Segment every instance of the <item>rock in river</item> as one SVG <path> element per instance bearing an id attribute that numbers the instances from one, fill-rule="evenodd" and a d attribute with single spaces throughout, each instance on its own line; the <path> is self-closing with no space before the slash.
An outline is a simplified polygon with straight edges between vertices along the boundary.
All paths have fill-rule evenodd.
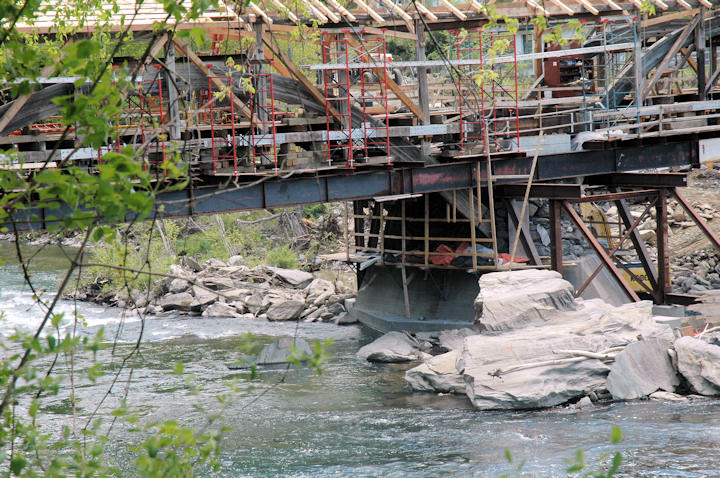
<path id="1" fill-rule="evenodd" d="M 422 364 L 406 372 L 405 379 L 409 384 L 412 389 L 419 391 L 433 391 L 445 393 L 456 393 L 461 394 L 465 393 L 465 382 L 463 376 L 457 369 L 457 364 L 461 351 L 459 350 L 452 350 L 452 351 L 430 358 Z"/>
<path id="2" fill-rule="evenodd" d="M 405 333 L 393 331 L 384 335 L 372 342 L 360 348 L 357 353 L 358 356 L 372 362 L 404 362 L 423 359 L 430 356 L 420 350 L 420 344 L 417 340 Z"/>
<path id="3" fill-rule="evenodd" d="M 572 285 L 563 279 L 559 273 L 548 270 L 529 269 L 525 270 L 489 273 L 482 275 L 479 281 L 480 292 L 475 301 L 476 321 L 482 330 L 495 331 L 504 331 L 521 327 L 533 322 L 548 320 L 559 311 L 566 311 L 575 309 L 573 297 L 574 290 Z"/>
<path id="4" fill-rule="evenodd" d="M 295 300 L 284 300 L 272 303 L 266 312 L 267 319 L 271 321 L 285 321 L 297 319 L 304 309 L 306 303 Z"/>
<path id="5" fill-rule="evenodd" d="M 308 343 L 304 339 L 285 337 L 265 346 L 258 355 L 255 361 L 256 364 L 261 365 L 277 364 L 286 363 L 292 354 L 292 347 L 296 348 L 301 355 L 311 355 L 312 351 Z"/>
<path id="6" fill-rule="evenodd" d="M 615 400 L 630 400 L 645 397 L 659 390 L 672 393 L 680 383 L 667 351 L 671 344 L 665 340 L 651 339 L 632 343 L 620 352 L 616 357 L 607 380 L 607 388 Z"/>
<path id="7" fill-rule="evenodd" d="M 694 337 L 681 337 L 675 341 L 674 346 L 677 353 L 679 371 L 687 380 L 698 394 L 710 396 L 720 394 L 720 346 L 712 345 Z"/>

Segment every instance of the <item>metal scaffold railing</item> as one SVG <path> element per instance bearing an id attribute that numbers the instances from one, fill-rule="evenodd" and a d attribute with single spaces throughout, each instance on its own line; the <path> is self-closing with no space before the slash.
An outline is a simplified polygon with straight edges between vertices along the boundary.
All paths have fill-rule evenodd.
<path id="1" fill-rule="evenodd" d="M 274 171 L 278 172 L 278 156 L 276 136 L 276 115 L 273 77 L 272 73 L 252 74 L 252 84 L 255 91 L 251 94 L 250 103 L 251 107 L 250 148 L 252 159 L 253 172 L 257 171 L 258 167 L 272 165 Z"/>
<path id="2" fill-rule="evenodd" d="M 388 57 L 386 50 L 386 42 L 383 36 L 362 39 L 360 49 L 356 52 L 358 61 L 377 65 L 370 68 L 361 68 L 359 72 L 361 87 L 360 97 L 358 99 L 362 107 L 363 119 L 362 123 L 364 158 L 365 162 L 369 162 L 371 157 L 383 157 L 387 164 L 391 163 L 389 124 L 388 89 L 387 73 Z"/>
<path id="3" fill-rule="evenodd" d="M 232 76 L 228 75 L 208 76 L 208 89 L 210 98 L 209 105 L 209 116 L 211 136 L 212 165 L 214 174 L 219 168 L 224 168 L 228 162 L 232 167 L 233 174 L 238 174 L 236 134 L 236 126 L 233 86 Z M 215 81 L 219 81 L 227 86 L 219 91 L 215 86 Z"/>
<path id="4" fill-rule="evenodd" d="M 336 64 L 336 68 L 323 70 L 323 81 L 326 116 L 326 139 L 328 159 L 328 166 L 332 165 L 334 159 L 344 159 L 347 167 L 354 167 L 353 153 L 355 148 L 352 136 L 352 103 L 350 89 L 351 85 L 349 63 L 349 44 L 346 38 L 336 38 L 332 35 L 323 32 L 322 47 L 323 62 Z"/>
<path id="5" fill-rule="evenodd" d="M 465 148 L 480 143 L 484 151 L 488 145 L 494 152 L 519 150 L 520 136 L 517 57 L 516 38 L 514 34 L 504 34 L 479 31 L 468 33 L 453 32 L 455 36 L 455 51 L 458 62 L 458 94 L 459 122 L 461 147 Z M 501 55 L 509 57 L 514 61 L 506 63 L 491 61 Z M 486 135 L 482 132 L 486 124 L 489 129 Z"/>
<path id="6" fill-rule="evenodd" d="M 141 140 L 143 151 L 143 156 L 147 165 L 156 168 L 162 168 L 165 176 L 168 172 L 163 168 L 166 161 L 166 134 L 163 128 L 166 122 L 163 94 L 163 82 L 160 76 L 161 65 L 153 65 L 157 72 L 154 78 L 141 80 L 138 90 L 138 101 L 140 112 L 139 123 Z"/>

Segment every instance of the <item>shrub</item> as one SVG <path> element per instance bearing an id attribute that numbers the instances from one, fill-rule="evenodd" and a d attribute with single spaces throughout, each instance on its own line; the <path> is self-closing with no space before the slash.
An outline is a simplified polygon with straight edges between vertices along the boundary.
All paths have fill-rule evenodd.
<path id="1" fill-rule="evenodd" d="M 267 254 L 266 261 L 267 264 L 272 266 L 290 269 L 295 269 L 299 267 L 299 260 L 297 254 L 286 245 L 282 245 L 273 249 Z"/>

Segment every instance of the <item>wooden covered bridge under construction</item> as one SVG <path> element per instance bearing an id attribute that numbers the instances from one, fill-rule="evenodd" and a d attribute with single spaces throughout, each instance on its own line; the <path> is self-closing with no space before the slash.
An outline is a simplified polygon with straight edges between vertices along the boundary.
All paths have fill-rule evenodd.
<path id="1" fill-rule="evenodd" d="M 326 202 L 352 202 L 346 213 L 347 261 L 358 264 L 359 310 L 377 328 L 436 328 L 467 325 L 472 319 L 472 302 L 477 290 L 476 273 L 508 267 L 543 267 L 563 271 L 563 216 L 579 234 L 630 301 L 650 297 L 658 303 L 689 302 L 694 299 L 670 293 L 667 202 L 673 196 L 719 249 L 720 242 L 677 190 L 686 184 L 686 174 L 671 172 L 720 160 L 720 114 L 718 52 L 720 18 L 709 0 L 653 0 L 650 4 L 609 0 L 570 0 L 454 3 L 448 0 L 424 3 L 419 0 L 299 0 L 251 0 L 240 9 L 227 3 L 191 22 L 169 22 L 160 2 L 118 2 L 136 38 L 152 44 L 151 54 L 142 66 L 133 58 L 114 58 L 117 76 L 139 66 L 124 112 L 102 149 L 85 147 L 77 133 L 57 123 L 58 107 L 50 99 L 84 88 L 78 78 L 40 77 L 38 90 L 0 105 L 0 144 L 17 148 L 24 163 L 3 165 L 33 173 L 41 165 L 60 168 L 73 163 L 94 170 L 108 152 L 132 146 L 160 181 L 168 158 L 178 154 L 192 176 L 185 190 L 161 194 L 156 215 L 170 217 Z M 587 203 L 614 203 L 621 219 L 610 237 L 603 237 L 578 205 Z M 528 199 L 547 199 L 549 243 L 541 248 L 528 220 Z M 615 252 L 628 248 L 647 278 L 640 292 L 626 279 L 635 273 Z M 656 245 L 645 244 L 636 227 L 654 209 L 657 216 Z M 204 49 L 192 47 L 173 32 L 201 27 L 211 41 Z M 28 208 L 22 227 L 45 227 L 45 218 L 62 215 L 62 211 Z M 55 21 L 52 12 L 19 29 L 41 35 L 54 35 Z M 301 41 L 314 46 L 315 58 L 307 64 L 291 59 Z M 640 218 L 631 215 L 630 204 L 646 206 Z M 88 18 L 85 34 L 93 29 L 95 19 Z M 165 31 L 155 27 L 165 20 Z"/>

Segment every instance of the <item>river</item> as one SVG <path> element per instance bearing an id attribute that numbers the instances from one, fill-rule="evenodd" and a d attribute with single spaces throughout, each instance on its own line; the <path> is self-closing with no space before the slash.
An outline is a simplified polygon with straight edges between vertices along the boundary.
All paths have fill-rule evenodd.
<path id="1" fill-rule="evenodd" d="M 223 441 L 222 476 L 295 477 L 371 477 L 498 476 L 513 470 L 505 460 L 505 449 L 511 450 L 517 461 L 526 460 L 521 476 L 538 477 L 565 476 L 566 458 L 571 458 L 578 447 L 583 447 L 591 463 L 605 453 L 623 453 L 622 476 L 720 477 L 720 401 L 702 401 L 683 403 L 638 402 L 606 404 L 584 412 L 563 408 L 530 412 L 479 412 L 472 409 L 465 398 L 409 392 L 402 378 L 406 366 L 370 364 L 355 357 L 357 348 L 371 339 L 360 327 L 323 324 L 270 323 L 254 320 L 163 317 L 146 320 L 140 356 L 135 360 L 132 376 L 122 371 L 115 389 L 98 413 L 105 419 L 128 387 L 127 401 L 147 420 L 173 418 L 194 426 L 202 423 L 203 415 L 192 408 L 197 402 L 213 407 L 216 394 L 224 392 L 223 380 L 238 379 L 240 395 L 223 413 L 223 422 L 232 428 Z M 309 370 L 261 371 L 260 378 L 250 381 L 246 374 L 226 368 L 241 358 L 248 331 L 256 336 L 253 350 L 280 337 L 296 335 L 311 341 L 332 338 L 332 357 L 319 374 Z M 117 335 L 119 345 L 99 352 L 106 375 L 94 383 L 77 384 L 78 422 L 84 423 L 138 336 L 141 322 L 135 316 L 124 317 L 120 310 L 80 302 L 79 311 L 84 317 L 83 334 L 92 335 L 103 326 L 109 341 Z M 7 337 L 15 327 L 31 327 L 42 318 L 15 262 L 10 260 L 0 267 L 0 308 L 5 316 L 0 325 L 0 335 Z M 33 276 L 39 287 L 52 291 L 66 262 L 56 249 L 46 249 L 35 259 L 40 266 Z M 52 432 L 72 423 L 66 388 L 57 397 L 47 398 L 43 410 L 49 418 L 46 425 Z M 120 429 L 110 446 L 112 459 L 123 469 L 129 436 Z M 185 363 L 185 372 L 194 375 L 200 394 L 189 394 L 189 385 L 169 373 L 178 360 Z M 609 445 L 611 425 L 619 425 L 626 436 L 620 445 Z M 77 369 L 91 365 L 90 356 L 77 358 Z M 58 308 L 70 314 L 75 304 L 64 300 Z M 10 246 L 1 244 L 0 256 L 12 257 Z M 68 315 L 62 327 L 73 326 Z"/>

